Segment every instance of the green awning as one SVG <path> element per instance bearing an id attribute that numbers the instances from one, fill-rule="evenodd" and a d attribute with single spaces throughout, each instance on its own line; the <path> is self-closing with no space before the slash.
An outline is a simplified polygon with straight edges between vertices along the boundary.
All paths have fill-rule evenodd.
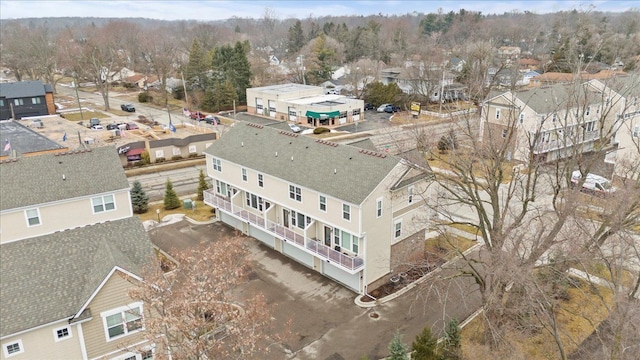
<path id="1" fill-rule="evenodd" d="M 307 111 L 305 115 L 307 117 L 309 117 L 317 119 L 323 119 L 339 117 L 340 113 L 339 111 L 323 112 L 319 112 Z"/>

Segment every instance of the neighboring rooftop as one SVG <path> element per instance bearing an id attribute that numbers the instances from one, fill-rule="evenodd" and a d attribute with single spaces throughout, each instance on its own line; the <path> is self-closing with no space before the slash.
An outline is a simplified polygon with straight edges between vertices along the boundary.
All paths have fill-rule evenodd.
<path id="1" fill-rule="evenodd" d="M 262 92 L 272 94 L 284 94 L 306 90 L 315 89 L 322 89 L 316 86 L 299 84 L 291 83 L 286 84 L 282 84 L 260 87 L 252 88 L 252 90 L 256 90 Z"/>
<path id="2" fill-rule="evenodd" d="M 537 113 L 540 114 L 548 114 L 568 107 L 571 108 L 578 106 L 576 102 L 588 96 L 594 104 L 599 101 L 603 101 L 601 93 L 590 87 L 588 81 L 580 84 L 558 84 L 547 86 L 529 88 L 513 92 L 517 98 Z M 500 92 L 491 92 L 488 98 L 490 100 L 498 96 L 503 96 L 510 97 L 511 91 L 504 91 Z"/>
<path id="3" fill-rule="evenodd" d="M 9 99 L 20 98 L 38 96 L 45 96 L 45 87 L 41 81 L 36 80 L 34 81 L 24 81 L 8 83 L 0 83 L 0 96 Z"/>
<path id="4" fill-rule="evenodd" d="M 136 218 L 128 218 L 64 231 L 48 235 L 9 243 L 1 245 L 0 258 L 0 319 L 0 338 L 9 335 L 44 324 L 73 317 L 89 299 L 112 269 L 116 266 L 139 276 L 144 265 L 153 259 L 154 253 L 153 247 L 141 222 Z"/>
<path id="5" fill-rule="evenodd" d="M 249 123 L 238 122 L 220 139 L 215 142 L 204 152 L 213 156 L 284 180 L 354 204 L 361 204 L 401 160 L 396 157 L 347 145 L 339 144 Z"/>
<path id="6" fill-rule="evenodd" d="M 114 147 L 109 146 L 86 150 L 63 153 L 49 154 L 0 161 L 0 211 L 26 206 L 45 203 L 130 188 L 124 172 L 119 157 Z M 109 174 L 105 176 L 100 174 Z"/>
<path id="7" fill-rule="evenodd" d="M 2 145 L 0 148 L 0 157 L 9 156 L 14 150 L 19 156 L 51 151 L 60 151 L 67 148 L 55 142 L 24 125 L 20 121 L 6 120 L 0 122 L 0 138 Z M 10 151 L 4 150 L 7 139 L 10 144 Z M 23 121 L 23 123 L 28 123 L 28 121 Z"/>

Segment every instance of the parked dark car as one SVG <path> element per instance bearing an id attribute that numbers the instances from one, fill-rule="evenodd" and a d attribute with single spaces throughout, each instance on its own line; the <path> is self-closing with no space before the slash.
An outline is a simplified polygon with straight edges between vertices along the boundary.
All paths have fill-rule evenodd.
<path id="1" fill-rule="evenodd" d="M 200 121 L 205 119 L 207 116 L 207 114 L 205 114 L 199 111 L 195 111 L 197 112 L 193 112 L 190 114 L 190 118 L 196 120 Z"/>
<path id="2" fill-rule="evenodd" d="M 385 107 L 384 112 L 388 113 L 392 113 L 399 112 L 401 111 L 400 107 L 395 105 L 390 104 Z"/>
<path id="3" fill-rule="evenodd" d="M 364 108 L 365 111 L 372 110 L 376 109 L 375 108 L 375 106 L 373 104 L 369 103 L 365 103 Z"/>
<path id="4" fill-rule="evenodd" d="M 134 106 L 131 104 L 122 104 L 121 107 L 122 110 L 128 112 L 134 112 L 136 111 Z"/>
<path id="5" fill-rule="evenodd" d="M 126 125 L 126 129 L 128 130 L 132 130 L 139 129 L 138 125 L 134 123 L 127 123 Z"/>
<path id="6" fill-rule="evenodd" d="M 207 115 L 205 118 L 200 120 L 205 122 L 208 124 L 215 125 L 220 124 L 220 119 L 216 116 L 211 115 Z"/>
<path id="7" fill-rule="evenodd" d="M 110 123 L 112 124 L 108 124 L 106 127 L 107 130 L 115 130 L 119 128 L 119 125 L 123 125 L 119 123 Z"/>
<path id="8" fill-rule="evenodd" d="M 88 123 L 87 127 L 92 128 L 96 125 L 100 125 L 101 122 L 99 118 L 91 118 L 89 121 L 89 125 Z"/>

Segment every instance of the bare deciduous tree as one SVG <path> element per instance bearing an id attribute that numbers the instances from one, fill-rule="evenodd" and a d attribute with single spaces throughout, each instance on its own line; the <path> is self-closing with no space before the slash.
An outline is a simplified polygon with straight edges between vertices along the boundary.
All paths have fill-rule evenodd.
<path id="1" fill-rule="evenodd" d="M 286 330 L 276 330 L 271 327 L 271 312 L 262 294 L 257 294 L 250 298 L 237 299 L 233 293 L 247 277 L 247 267 L 245 250 L 240 236 L 221 240 L 214 244 L 183 250 L 176 254 L 177 266 L 171 273 L 165 273 L 157 266 L 148 269 L 143 275 L 144 281 L 130 293 L 131 297 L 145 302 L 152 314 L 145 322 L 146 336 L 152 341 L 159 345 L 158 358 L 199 359 L 224 358 L 247 358 L 254 357 L 267 350 L 268 344 L 279 340 Z"/>

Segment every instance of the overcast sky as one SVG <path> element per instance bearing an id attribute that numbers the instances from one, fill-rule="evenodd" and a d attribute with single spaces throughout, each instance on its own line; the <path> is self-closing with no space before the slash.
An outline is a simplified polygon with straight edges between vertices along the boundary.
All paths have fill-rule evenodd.
<path id="1" fill-rule="evenodd" d="M 462 8 L 473 11 L 480 11 L 484 14 L 500 14 L 514 10 L 521 12 L 528 11 L 540 14 L 565 10 L 588 10 L 593 4 L 594 10 L 601 11 L 622 12 L 633 8 L 639 9 L 638 1 L 607 0 L 589 1 L 464 1 L 441 0 L 437 1 L 409 1 L 405 0 L 357 1 L 331 0 L 317 1 L 306 0 L 254 1 L 233 0 L 221 1 L 155 1 L 151 0 L 133 1 L 114 0 L 108 1 L 55 0 L 47 1 L 0 0 L 0 19 L 55 17 L 106 17 L 111 18 L 134 17 L 168 20 L 220 20 L 234 17 L 245 18 L 262 18 L 267 8 L 272 15 L 280 19 L 295 18 L 320 17 L 330 15 L 369 15 L 373 14 L 400 15 L 415 12 L 425 13 L 437 12 L 440 7 L 444 12 L 457 11 Z"/>

